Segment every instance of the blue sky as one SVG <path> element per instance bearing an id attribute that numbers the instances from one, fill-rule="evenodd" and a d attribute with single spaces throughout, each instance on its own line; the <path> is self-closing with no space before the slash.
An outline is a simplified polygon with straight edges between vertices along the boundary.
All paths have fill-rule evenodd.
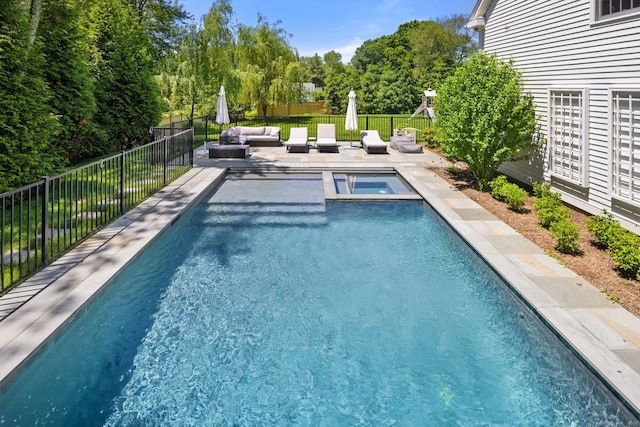
<path id="1" fill-rule="evenodd" d="M 348 62 L 358 46 L 366 40 L 394 33 L 400 24 L 413 20 L 425 20 L 436 19 L 456 14 L 470 15 L 477 0 L 376 0 L 372 1 L 360 0 L 327 0 L 310 3 L 299 1 L 231 0 L 236 20 L 245 25 L 254 26 L 259 12 L 271 23 L 281 20 L 281 27 L 291 34 L 290 43 L 302 56 L 311 56 L 317 53 L 321 55 L 330 50 L 334 50 L 342 54 L 343 62 Z M 182 0 L 185 9 L 198 20 L 209 11 L 212 0 Z"/>

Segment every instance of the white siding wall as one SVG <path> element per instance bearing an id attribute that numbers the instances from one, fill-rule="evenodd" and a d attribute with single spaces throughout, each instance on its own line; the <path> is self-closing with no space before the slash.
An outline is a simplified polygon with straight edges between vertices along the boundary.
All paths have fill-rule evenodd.
<path id="1" fill-rule="evenodd" d="M 484 51 L 497 53 L 502 59 L 513 59 L 517 68 L 523 73 L 526 89 L 535 97 L 543 137 L 547 138 L 549 89 L 589 88 L 589 106 L 587 131 L 589 135 L 588 164 L 588 189 L 558 188 L 563 194 L 565 201 L 591 213 L 599 213 L 604 208 L 612 210 L 609 183 L 610 172 L 609 161 L 609 89 L 640 89 L 640 16 L 636 15 L 606 22 L 592 22 L 592 10 L 595 0 L 545 0 L 541 1 L 519 0 L 494 0 L 485 17 Z M 505 164 L 500 170 L 528 184 L 533 180 L 548 179 L 547 166 L 547 153 L 543 156 L 544 166 L 535 161 Z M 640 216 L 633 213 L 620 218 L 631 229 L 640 223 Z"/>

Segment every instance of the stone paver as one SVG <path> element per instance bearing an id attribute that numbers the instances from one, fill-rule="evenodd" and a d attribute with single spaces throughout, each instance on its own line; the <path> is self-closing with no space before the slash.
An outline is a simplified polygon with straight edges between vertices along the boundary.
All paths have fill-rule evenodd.
<path id="1" fill-rule="evenodd" d="M 640 320 L 610 300 L 582 278 L 562 266 L 516 232 L 428 170 L 429 166 L 449 166 L 448 162 L 433 153 L 408 154 L 389 149 L 389 154 L 372 155 L 346 143 L 341 144 L 339 153 L 319 153 L 313 149 L 308 153 L 287 153 L 284 147 L 253 147 L 247 159 L 209 159 L 202 146 L 196 150 L 194 169 L 55 263 L 0 299 L 0 316 L 5 316 L 1 322 L 0 347 L 0 388 L 5 387 L 52 338 L 72 319 L 83 310 L 136 253 L 144 248 L 207 189 L 224 178 L 226 170 L 255 172 L 259 175 L 269 172 L 286 173 L 361 170 L 396 170 L 420 195 L 506 282 L 559 336 L 573 347 L 577 355 L 585 360 L 636 413 L 640 413 Z M 323 182 L 331 185 L 330 174 L 323 173 Z"/>

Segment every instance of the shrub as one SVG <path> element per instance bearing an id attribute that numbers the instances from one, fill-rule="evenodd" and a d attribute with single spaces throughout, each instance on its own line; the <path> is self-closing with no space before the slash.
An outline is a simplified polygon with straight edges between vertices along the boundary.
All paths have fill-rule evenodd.
<path id="1" fill-rule="evenodd" d="M 550 228 L 556 222 L 567 220 L 569 219 L 570 213 L 569 209 L 561 206 L 553 206 L 549 207 L 537 208 L 536 213 L 539 223 L 542 227 L 546 228 Z"/>
<path id="2" fill-rule="evenodd" d="M 623 230 L 619 223 L 615 221 L 613 215 L 605 210 L 603 212 L 603 216 L 590 216 L 585 222 L 586 227 L 594 238 L 594 244 L 601 249 L 607 249 L 616 238 Z"/>
<path id="3" fill-rule="evenodd" d="M 513 183 L 508 182 L 506 176 L 502 175 L 489 182 L 489 186 L 493 197 L 508 204 L 509 208 L 515 211 L 521 211 L 525 204 L 528 193 L 517 185 Z"/>
<path id="4" fill-rule="evenodd" d="M 538 183 L 534 183 L 534 193 L 536 197 L 534 201 L 534 206 L 537 210 L 544 209 L 554 209 L 562 206 L 562 202 L 561 195 L 556 192 L 552 192 L 548 183 L 541 187 Z"/>
<path id="5" fill-rule="evenodd" d="M 594 243 L 603 249 L 607 249 L 616 263 L 617 267 L 623 275 L 630 277 L 634 277 L 640 280 L 640 236 L 637 235 L 623 228 L 618 221 L 614 220 L 613 215 L 604 210 L 602 216 L 593 216 L 587 219 L 586 226 L 594 238 Z"/>
<path id="6" fill-rule="evenodd" d="M 640 237 L 620 227 L 609 247 L 609 251 L 612 257 L 616 262 L 617 267 L 623 275 L 631 277 L 636 277 L 640 276 Z"/>
<path id="7" fill-rule="evenodd" d="M 537 182 L 533 182 L 533 191 L 534 195 L 538 198 L 543 198 L 556 194 L 551 191 L 551 183 L 546 181 L 543 185 Z"/>
<path id="8" fill-rule="evenodd" d="M 489 184 L 489 188 L 490 186 L 492 196 L 497 199 L 501 201 L 500 196 L 502 189 L 508 182 L 506 176 L 502 175 L 501 175 L 493 179 Z"/>
<path id="9" fill-rule="evenodd" d="M 422 129 L 423 140 L 427 146 L 427 147 L 432 148 L 437 148 L 439 145 L 437 140 L 435 136 L 434 129 L 430 127 Z"/>
<path id="10" fill-rule="evenodd" d="M 575 254 L 580 252 L 579 241 L 579 228 L 567 218 L 563 218 L 552 223 L 550 230 L 551 234 L 556 240 L 555 248 L 561 253 L 570 254 Z"/>
<path id="11" fill-rule="evenodd" d="M 537 120 L 532 96 L 524 92 L 524 82 L 521 74 L 515 67 L 513 61 L 506 62 L 500 59 L 494 54 L 479 52 L 469 58 L 448 77 L 438 90 L 437 103 L 438 119 L 435 126 L 440 145 L 447 158 L 464 161 L 475 178 L 479 189 L 485 191 L 500 165 L 506 161 L 518 160 L 529 156 L 537 150 L 543 142 L 534 138 Z"/>
<path id="12" fill-rule="evenodd" d="M 519 187 L 515 184 L 510 184 L 502 188 L 504 200 L 509 206 L 509 208 L 515 211 L 521 211 L 525 204 L 528 193 L 523 189 Z"/>
<path id="13" fill-rule="evenodd" d="M 580 252 L 579 243 L 579 230 L 577 226 L 571 222 L 569 209 L 563 206 L 561 196 L 559 193 L 551 191 L 551 184 L 547 182 L 543 184 L 533 183 L 533 190 L 536 197 L 534 201 L 534 206 L 539 223 L 543 227 L 549 229 L 552 236 L 556 241 L 555 248 L 562 253 L 571 254 L 576 254 Z"/>
<path id="14" fill-rule="evenodd" d="M 536 197 L 534 201 L 534 206 L 540 225 L 546 228 L 550 228 L 554 222 L 563 220 L 569 218 L 569 210 L 563 207 L 560 193 L 550 191 L 550 183 L 546 182 L 543 186 L 537 183 L 533 183 L 533 190 Z"/>

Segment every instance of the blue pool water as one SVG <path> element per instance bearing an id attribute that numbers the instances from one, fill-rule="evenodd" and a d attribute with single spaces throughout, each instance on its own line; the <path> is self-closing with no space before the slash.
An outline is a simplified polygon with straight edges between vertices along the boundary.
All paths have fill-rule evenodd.
<path id="1" fill-rule="evenodd" d="M 231 179 L 186 214 L 130 267 L 0 398 L 0 425 L 119 426 L 393 425 L 442 426 L 494 425 L 499 426 L 609 426 L 638 424 L 510 292 L 422 202 L 366 202 L 324 203 L 320 178 L 303 176 L 297 179 Z"/>
<path id="2" fill-rule="evenodd" d="M 415 192 L 397 175 L 389 173 L 358 173 L 344 174 L 334 173 L 334 184 L 337 194 L 407 194 Z"/>

